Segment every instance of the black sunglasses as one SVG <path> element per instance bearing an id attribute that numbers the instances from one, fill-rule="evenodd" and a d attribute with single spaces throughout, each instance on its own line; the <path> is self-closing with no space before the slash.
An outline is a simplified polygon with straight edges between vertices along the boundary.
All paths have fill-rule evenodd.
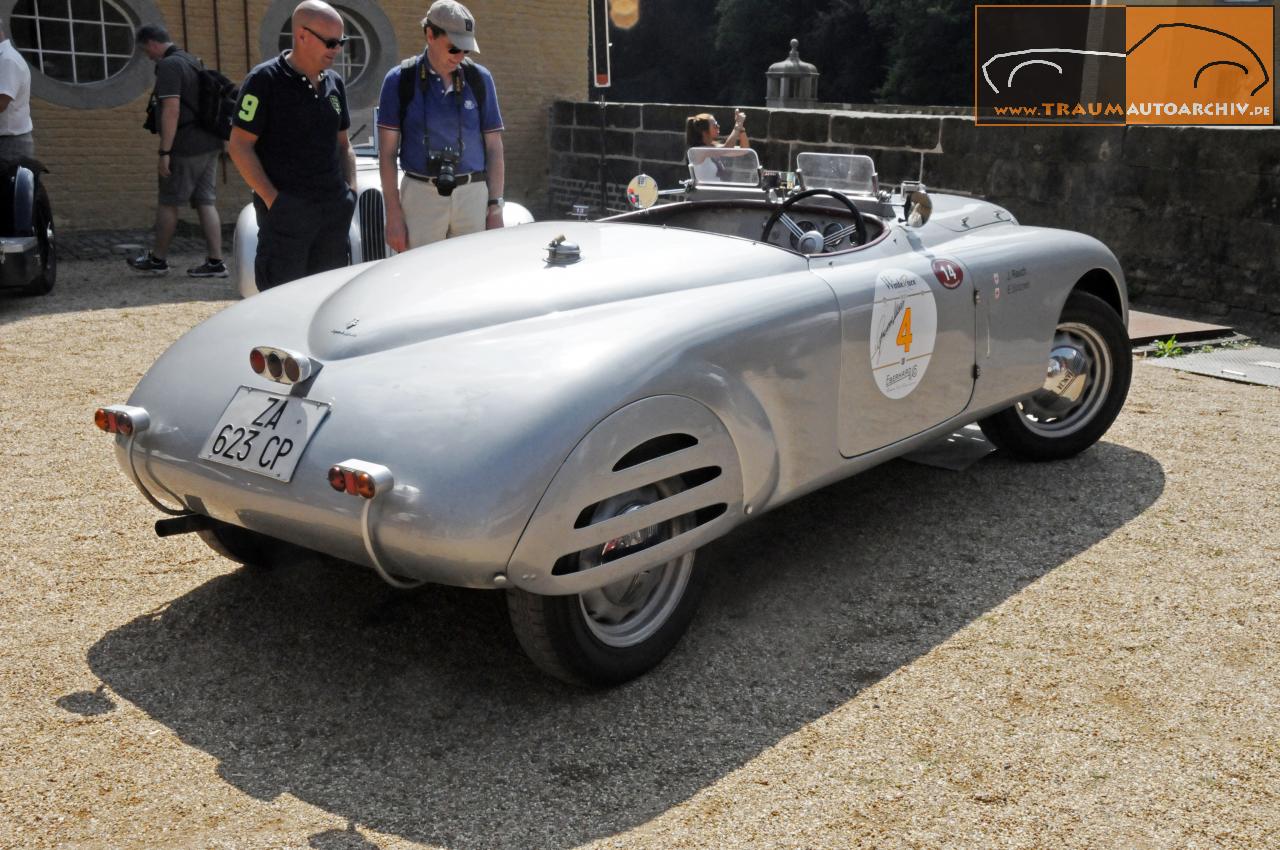
<path id="1" fill-rule="evenodd" d="M 428 23 L 427 27 L 435 38 L 445 37 L 447 35 L 446 31 L 433 24 Z M 446 51 L 451 55 L 464 54 L 468 54 L 472 51 L 456 47 L 451 44 Z"/>
<path id="2" fill-rule="evenodd" d="M 326 38 L 309 27 L 304 25 L 303 28 L 319 40 L 326 48 L 331 50 L 342 47 L 350 38 L 344 35 L 338 38 Z"/>

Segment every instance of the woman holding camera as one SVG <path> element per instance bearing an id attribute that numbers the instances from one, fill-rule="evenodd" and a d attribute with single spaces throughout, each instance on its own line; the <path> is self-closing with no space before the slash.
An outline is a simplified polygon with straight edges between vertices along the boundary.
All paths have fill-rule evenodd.
<path id="1" fill-rule="evenodd" d="M 734 127 L 722 143 L 717 141 L 720 127 L 714 116 L 708 113 L 701 113 L 686 119 L 686 147 L 751 147 L 745 129 L 745 113 L 735 109 L 734 116 L 735 120 Z"/>

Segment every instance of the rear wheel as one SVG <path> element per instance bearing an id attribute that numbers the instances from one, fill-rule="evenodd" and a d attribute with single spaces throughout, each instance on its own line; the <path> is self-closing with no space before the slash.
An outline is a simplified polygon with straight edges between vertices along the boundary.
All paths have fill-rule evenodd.
<path id="1" fill-rule="evenodd" d="M 56 283 L 57 263 L 55 235 L 51 205 L 44 187 L 40 185 L 36 192 L 33 214 L 33 224 L 38 247 L 37 257 L 39 264 L 39 273 L 23 291 L 27 295 L 41 295 L 49 293 Z"/>
<path id="2" fill-rule="evenodd" d="M 516 589 L 507 592 L 508 611 L 519 643 L 533 662 L 545 672 L 571 684 L 591 686 L 611 686 L 639 676 L 658 664 L 678 642 L 694 616 L 705 578 L 695 567 L 692 551 L 656 567 L 580 595 L 547 596 Z M 682 516 L 611 541 L 598 548 L 572 556 L 577 570 L 587 570 L 666 540 L 691 528 L 692 520 Z M 591 523 L 627 513 L 676 493 L 679 488 L 664 482 L 638 489 L 602 502 L 592 513 Z"/>
<path id="3" fill-rule="evenodd" d="M 1075 292 L 1068 298 L 1059 321 L 1050 353 L 1045 384 L 1035 394 L 978 422 L 983 432 L 996 447 L 1021 459 L 1039 461 L 1062 459 L 1076 455 L 1096 442 L 1112 424 L 1126 399 L 1132 373 L 1132 361 L 1127 332 L 1118 314 L 1105 302 L 1089 293 Z"/>

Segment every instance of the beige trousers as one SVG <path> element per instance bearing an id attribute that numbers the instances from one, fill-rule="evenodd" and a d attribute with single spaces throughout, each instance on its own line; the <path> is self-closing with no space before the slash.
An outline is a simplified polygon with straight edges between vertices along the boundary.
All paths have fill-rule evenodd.
<path id="1" fill-rule="evenodd" d="M 449 197 L 441 196 L 434 184 L 404 176 L 401 181 L 400 190 L 401 203 L 408 232 L 409 247 L 414 248 L 452 237 L 483 231 L 486 224 L 488 194 L 486 182 L 472 182 L 457 187 Z"/>

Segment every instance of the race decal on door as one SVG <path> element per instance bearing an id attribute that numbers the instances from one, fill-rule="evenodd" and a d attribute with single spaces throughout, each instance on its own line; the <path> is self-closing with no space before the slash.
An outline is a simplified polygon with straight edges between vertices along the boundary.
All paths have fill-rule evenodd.
<path id="1" fill-rule="evenodd" d="M 878 274 L 871 322 L 870 359 L 875 383 L 885 396 L 896 400 L 908 396 L 924 378 L 935 344 L 937 321 L 936 303 L 929 285 L 921 277 L 906 269 L 888 269 Z"/>

